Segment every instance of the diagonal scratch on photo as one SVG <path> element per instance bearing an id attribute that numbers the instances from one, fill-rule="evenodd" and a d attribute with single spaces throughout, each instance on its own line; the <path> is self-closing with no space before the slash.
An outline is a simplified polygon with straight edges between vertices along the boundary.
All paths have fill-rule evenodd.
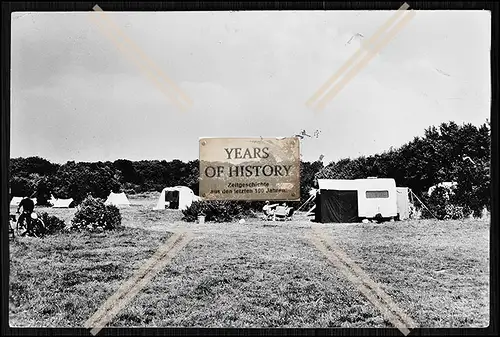
<path id="1" fill-rule="evenodd" d="M 490 262 L 491 160 L 490 13 L 485 11 L 418 11 L 405 4 L 392 10 L 324 11 L 237 11 L 116 12 L 98 5 L 85 12 L 18 12 L 11 15 L 11 121 L 9 197 L 9 327 L 85 328 L 94 336 L 109 328 L 157 327 L 162 328 L 381 328 L 406 336 L 418 328 L 486 328 L 490 321 Z"/>
<path id="2" fill-rule="evenodd" d="M 93 10 L 99 13 L 100 20 L 90 13 L 88 16 L 89 18 L 111 37 L 113 42 L 121 49 L 123 49 L 124 43 L 120 42 L 120 39 L 126 41 L 125 45 L 132 49 L 141 59 L 139 62 L 136 61 L 139 67 L 144 68 L 144 66 L 149 66 L 148 77 L 153 77 L 152 80 L 159 88 L 163 92 L 182 110 L 186 110 L 186 107 L 181 104 L 187 104 L 191 106 L 192 102 L 189 97 L 172 82 L 150 58 L 133 43 L 114 23 L 111 18 L 108 17 L 108 14 L 104 14 L 101 8 L 96 4 L 93 9 Z M 157 72 L 161 78 L 170 85 L 179 97 L 172 96 L 172 93 L 166 88 L 162 84 L 155 76 Z M 119 38 L 116 38 L 116 33 Z"/>

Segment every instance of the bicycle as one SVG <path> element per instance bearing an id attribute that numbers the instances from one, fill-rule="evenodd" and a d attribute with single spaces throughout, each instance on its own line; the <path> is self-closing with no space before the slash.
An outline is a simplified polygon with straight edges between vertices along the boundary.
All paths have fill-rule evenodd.
<path id="1" fill-rule="evenodd" d="M 27 229 L 26 215 L 21 222 L 19 218 L 16 223 L 16 234 L 19 236 L 33 236 L 39 238 L 44 237 L 46 230 L 45 225 L 41 217 L 37 212 L 33 211 L 30 215 L 31 219 L 31 230 L 29 233 Z M 23 229 L 25 230 L 23 234 L 19 234 Z M 27 214 L 27 211 L 22 213 Z"/>
<path id="2" fill-rule="evenodd" d="M 15 229 L 17 221 L 16 216 L 15 214 L 9 214 L 9 240 L 10 238 L 14 239 L 16 234 L 16 233 Z"/>

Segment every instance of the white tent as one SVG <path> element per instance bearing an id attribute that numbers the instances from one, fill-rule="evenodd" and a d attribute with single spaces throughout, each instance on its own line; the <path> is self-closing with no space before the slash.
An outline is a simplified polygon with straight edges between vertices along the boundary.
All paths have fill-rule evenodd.
<path id="1" fill-rule="evenodd" d="M 124 192 L 118 193 L 114 193 L 112 191 L 105 202 L 106 205 L 125 206 L 130 206 L 130 203 L 127 197 Z"/>
<path id="2" fill-rule="evenodd" d="M 69 208 L 73 202 L 73 199 L 71 198 L 69 199 L 52 199 L 51 202 L 54 205 L 51 207 L 56 208 Z"/>
<path id="3" fill-rule="evenodd" d="M 10 203 L 10 206 L 16 206 L 16 208 L 23 199 L 23 197 L 13 197 Z M 37 198 L 31 198 L 35 205 L 37 204 Z"/>
<path id="4" fill-rule="evenodd" d="M 443 187 L 449 191 L 453 191 L 457 186 L 458 185 L 457 182 L 441 182 L 436 185 L 432 186 L 428 189 L 428 194 L 429 196 L 432 194 L 436 187 Z"/>
<path id="5" fill-rule="evenodd" d="M 185 186 L 176 186 L 174 187 L 168 187 L 163 189 L 160 196 L 157 204 L 154 209 L 157 210 L 169 208 L 174 209 L 178 209 L 183 210 L 187 208 L 191 205 L 193 201 L 197 201 L 202 199 L 200 197 L 195 195 L 193 191 L 189 188 Z"/>
<path id="6" fill-rule="evenodd" d="M 10 203 L 10 206 L 18 206 L 20 202 L 21 202 L 23 198 L 21 197 L 13 197 Z"/>

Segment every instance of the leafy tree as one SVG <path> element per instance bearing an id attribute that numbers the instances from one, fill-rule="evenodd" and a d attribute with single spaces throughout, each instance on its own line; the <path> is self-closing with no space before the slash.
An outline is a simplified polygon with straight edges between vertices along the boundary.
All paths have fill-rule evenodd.
<path id="1" fill-rule="evenodd" d="M 425 128 L 423 137 L 415 137 L 410 141 L 398 148 L 393 148 L 378 154 L 353 158 L 346 158 L 330 163 L 325 167 L 320 161 L 312 162 L 301 162 L 301 202 L 308 200 L 310 188 L 317 187 L 316 178 L 354 179 L 365 178 L 370 176 L 394 178 L 398 186 L 407 186 L 420 197 L 424 197 L 429 187 L 444 181 L 455 181 L 459 184 L 452 202 L 477 216 L 484 207 L 490 208 L 490 154 L 491 148 L 490 121 L 478 127 L 466 122 L 460 126 L 455 121 Z M 71 161 L 61 165 L 52 163 L 40 157 L 12 158 L 10 164 L 10 181 L 11 195 L 18 196 L 25 194 L 36 196 L 39 203 L 45 203 L 51 193 L 60 198 L 74 198 L 78 203 L 90 193 L 95 197 L 105 198 L 110 191 L 126 190 L 127 192 L 160 191 L 167 186 L 181 185 L 190 187 L 195 193 L 199 194 L 199 160 L 184 162 L 179 160 L 165 161 L 152 160 L 134 161 L 120 159 L 113 162 L 77 163 Z M 257 203 L 248 203 L 241 207 L 252 209 L 260 205 Z"/>
<path id="2" fill-rule="evenodd" d="M 32 184 L 31 186 L 30 181 L 28 178 L 20 176 L 11 176 L 10 179 L 10 191 L 11 197 L 14 196 L 27 196 L 25 195 L 31 196 L 33 193 Z"/>
<path id="3" fill-rule="evenodd" d="M 132 161 L 123 159 L 119 159 L 113 163 L 113 167 L 120 173 L 119 177 L 119 181 L 123 184 L 125 183 L 140 184 L 144 181 L 143 180 L 139 173 L 136 170 Z"/>
<path id="4" fill-rule="evenodd" d="M 142 161 L 134 162 L 134 167 L 143 180 L 143 189 L 147 191 L 160 191 L 166 186 L 165 177 L 169 175 L 167 175 L 164 164 L 163 166 L 160 161 L 155 160 L 153 161 Z"/>
<path id="5" fill-rule="evenodd" d="M 36 157 L 20 158 L 14 158 L 10 160 L 10 176 L 22 176 L 26 177 L 32 174 L 47 175 L 51 175 L 57 171 L 58 165 L 52 163 L 45 159 L 35 156 Z"/>
<path id="6" fill-rule="evenodd" d="M 179 185 L 186 186 L 192 189 L 197 196 L 199 193 L 199 160 L 194 160 L 189 162 L 185 164 L 184 163 L 185 167 L 184 174 L 179 180 L 177 184 Z"/>
<path id="7" fill-rule="evenodd" d="M 365 178 L 369 176 L 386 177 L 391 177 L 395 179 L 398 186 L 407 186 L 415 193 L 423 197 L 428 189 L 439 182 L 448 181 L 456 181 L 459 185 L 453 202 L 467 210 L 468 206 L 476 217 L 486 205 L 489 210 L 490 200 L 490 175 L 489 171 L 490 159 L 490 125 L 489 121 L 478 127 L 468 123 L 460 125 L 452 121 L 438 126 L 431 126 L 425 130 L 423 137 L 417 137 L 398 148 L 368 157 L 362 156 L 354 159 L 346 158 L 329 164 L 324 172 L 323 177 L 339 179 L 350 179 Z M 469 157 L 475 164 L 469 165 L 464 163 L 465 157 Z"/>
<path id="8" fill-rule="evenodd" d="M 51 196 L 51 187 L 52 185 L 49 176 L 41 176 L 37 174 L 31 174 L 30 177 L 30 183 L 33 196 L 36 197 L 38 205 L 48 205 L 48 202 Z"/>
<path id="9" fill-rule="evenodd" d="M 310 197 L 309 192 L 312 188 L 318 188 L 317 183 L 316 174 L 323 168 L 323 164 L 321 161 L 309 162 L 302 162 L 301 160 L 300 167 L 300 194 L 301 201 L 300 199 L 300 204 L 304 203 Z"/>
<path id="10" fill-rule="evenodd" d="M 87 197 L 89 194 L 97 198 L 101 198 L 105 199 L 111 191 L 118 192 L 120 188 L 119 182 L 115 178 L 113 170 L 107 166 L 101 163 L 77 163 L 70 161 L 60 167 L 52 182 L 53 189 L 57 198 L 73 198 L 77 204 Z"/>

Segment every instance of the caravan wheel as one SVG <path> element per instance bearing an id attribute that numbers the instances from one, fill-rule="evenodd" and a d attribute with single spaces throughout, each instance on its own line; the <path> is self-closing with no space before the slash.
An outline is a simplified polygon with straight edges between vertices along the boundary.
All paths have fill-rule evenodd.
<path id="1" fill-rule="evenodd" d="M 378 223 L 382 223 L 384 219 L 380 213 L 379 213 L 375 215 L 374 220 Z"/>

